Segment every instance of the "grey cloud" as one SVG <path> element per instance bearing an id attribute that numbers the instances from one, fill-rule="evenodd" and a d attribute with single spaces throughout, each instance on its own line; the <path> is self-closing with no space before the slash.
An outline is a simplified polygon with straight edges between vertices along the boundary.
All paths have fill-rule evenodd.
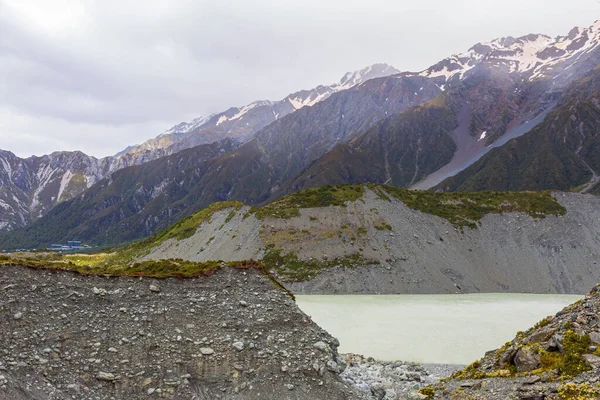
<path id="1" fill-rule="evenodd" d="M 69 0 L 52 4 L 51 0 L 0 0 L 0 147 L 24 155 L 76 148 L 95 155 L 106 155 L 156 135 L 178 122 L 260 99 L 279 99 L 294 91 L 336 81 L 346 72 L 377 62 L 387 62 L 402 70 L 420 70 L 450 54 L 465 50 L 474 43 L 504 36 L 540 32 L 554 35 L 566 32 L 575 25 L 589 25 L 599 14 L 600 6 L 596 0 L 576 0 L 567 4 L 558 0 L 452 1 L 330 0 L 283 1 L 247 0 L 192 1 L 148 0 L 143 2 L 123 0 Z M 75 8 L 83 10 L 81 15 L 53 31 L 28 17 L 23 4 L 54 6 L 48 22 Z M 23 136 L 22 140 L 14 137 L 16 131 Z"/>

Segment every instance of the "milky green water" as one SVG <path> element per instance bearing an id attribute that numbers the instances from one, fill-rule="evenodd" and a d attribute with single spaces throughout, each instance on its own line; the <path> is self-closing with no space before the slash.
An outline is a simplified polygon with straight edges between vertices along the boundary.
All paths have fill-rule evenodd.
<path id="1" fill-rule="evenodd" d="M 364 295 L 296 296 L 299 307 L 318 324 L 340 340 L 341 345 L 339 351 L 356 353 L 382 360 L 399 360 L 425 363 L 468 364 L 484 355 L 486 351 L 500 347 L 507 341 L 511 340 L 519 330 L 526 330 L 542 318 L 553 314 L 584 296 L 572 295 L 499 294 L 467 294 L 463 295 Z"/>

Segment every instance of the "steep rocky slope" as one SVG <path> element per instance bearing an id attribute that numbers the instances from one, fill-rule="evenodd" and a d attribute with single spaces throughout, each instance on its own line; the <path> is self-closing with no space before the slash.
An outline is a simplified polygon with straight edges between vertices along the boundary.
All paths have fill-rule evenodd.
<path id="1" fill-rule="evenodd" d="M 40 157 L 30 157 L 26 159 L 22 159 L 7 151 L 0 150 L 0 230 L 9 230 L 24 226 L 44 214 L 53 207 L 56 203 L 70 199 L 90 187 L 105 176 L 108 167 L 98 160 L 79 152 L 57 152 Z"/>
<path id="2" fill-rule="evenodd" d="M 586 191 L 598 182 L 598 175 L 600 171 L 600 83 L 600 68 L 599 66 L 569 88 L 561 97 L 558 105 L 545 119 L 541 124 L 522 137 L 510 141 L 505 145 L 491 151 L 471 166 L 456 175 L 439 184 L 436 188 L 443 190 L 475 191 L 480 190 L 521 190 L 525 189 L 538 190 L 551 188 L 565 190 L 573 189 Z"/>
<path id="3" fill-rule="evenodd" d="M 201 155 L 194 159 L 194 154 L 212 144 L 194 148 L 138 166 L 123 169 L 93 186 L 81 196 L 61 204 L 26 229 L 0 235 L 0 248 L 47 246 L 51 242 L 70 240 L 74 237 L 95 244 L 116 244 L 150 235 L 184 217 L 213 202 L 234 199 L 250 204 L 258 204 L 274 197 L 276 189 L 334 146 L 359 134 L 386 115 L 404 110 L 434 98 L 441 90 L 428 79 L 422 77 L 402 78 L 391 77 L 371 80 L 353 89 L 339 92 L 311 107 L 305 107 L 271 124 L 257 133 L 253 139 L 232 151 L 203 162 Z"/>
<path id="4" fill-rule="evenodd" d="M 337 92 L 350 89 L 369 80 L 396 74 L 400 72 L 390 65 L 384 64 L 375 64 L 360 70 L 346 73 L 337 83 L 330 85 L 320 85 L 313 89 L 303 90 L 293 93 L 278 101 L 257 101 L 241 107 L 233 107 L 223 112 L 213 114 L 205 118 L 201 117 L 188 122 L 183 122 L 171 128 L 162 134 L 139 145 L 132 146 L 126 149 L 117 156 L 121 159 L 126 160 L 126 165 L 138 165 L 168 155 L 174 154 L 182 150 L 200 145 L 214 142 L 227 138 L 232 138 L 242 142 L 249 140 L 256 132 L 273 122 L 306 106 L 312 106 Z"/>
<path id="5" fill-rule="evenodd" d="M 231 150 L 249 139 L 258 131 L 273 122 L 304 107 L 311 106 L 326 99 L 334 93 L 349 89 L 371 79 L 392 75 L 400 72 L 386 64 L 375 64 L 361 70 L 346 73 L 338 83 L 301 91 L 291 94 L 281 101 L 257 101 L 242 107 L 234 107 L 206 118 L 197 118 L 190 122 L 183 122 L 171 128 L 156 138 L 147 141 L 140 145 L 131 146 L 115 155 L 98 159 L 79 152 L 57 152 L 39 157 L 20 158 L 9 152 L 0 150 L 0 231 L 24 227 L 46 213 L 58 203 L 73 198 L 103 178 L 108 178 L 113 172 L 127 167 L 139 165 L 201 145 L 212 145 L 204 149 L 214 150 L 219 147 L 218 152 L 213 152 L 210 156 L 198 157 L 197 163 Z"/>
<path id="6" fill-rule="evenodd" d="M 554 193 L 556 200 L 544 193 L 520 193 L 436 194 L 425 192 L 411 192 L 391 187 L 363 187 L 357 185 L 301 192 L 259 209 L 244 206 L 240 203 L 224 203 L 202 211 L 126 251 L 132 259 L 181 258 L 194 261 L 259 259 L 296 293 L 436 293 L 481 292 L 583 293 L 591 282 L 600 280 L 598 261 L 600 252 L 600 198 L 590 195 Z"/>
<path id="7" fill-rule="evenodd" d="M 277 399 L 286 400 L 323 399 L 361 399 L 359 395 L 343 383 L 338 374 L 346 367 L 337 353 L 338 342 L 299 310 L 290 296 L 279 289 L 255 269 L 220 268 L 210 276 L 188 279 L 111 278 L 13 266 L 0 266 L 0 311 L 2 318 L 0 333 L 0 400 L 89 399 L 143 399 L 152 398 L 208 400 L 225 399 Z"/>
<path id="8" fill-rule="evenodd" d="M 562 129 L 552 120 L 557 112 L 569 117 L 569 108 L 576 102 L 589 102 L 589 74 L 600 62 L 600 21 L 586 29 L 575 29 L 567 36 L 552 39 L 543 35 L 529 35 L 518 38 L 506 38 L 476 45 L 467 53 L 453 56 L 414 76 L 426 76 L 444 88 L 444 95 L 425 105 L 429 113 L 422 112 L 421 107 L 388 117 L 356 138 L 335 148 L 303 171 L 284 188 L 284 193 L 327 184 L 374 182 L 418 189 L 428 189 L 467 168 L 495 148 L 505 156 L 481 175 L 487 177 L 506 170 L 502 164 L 510 164 L 510 146 L 505 145 L 509 140 L 525 135 L 528 146 L 518 145 L 524 156 L 546 160 L 542 168 L 534 161 L 519 171 L 509 171 L 504 178 L 518 180 L 525 168 L 531 179 L 523 179 L 523 184 L 515 187 L 493 182 L 473 187 L 492 190 L 556 188 L 563 189 L 578 186 L 592 177 L 592 167 L 588 168 L 584 159 L 589 146 L 579 149 L 575 146 L 578 168 L 569 178 L 571 186 L 558 182 L 554 175 L 560 175 L 561 162 L 574 163 L 566 157 L 549 157 L 543 145 L 547 137 L 559 136 Z M 575 125 L 584 124 L 588 132 L 582 134 L 584 142 L 593 130 L 599 118 L 594 112 L 580 112 L 568 133 L 575 142 L 580 141 Z M 480 170 L 475 167 L 463 172 L 461 180 L 472 179 Z M 561 96 L 572 103 L 550 114 Z M 463 186 L 451 182 L 443 184 L 451 190 L 462 190 Z"/>
<path id="9" fill-rule="evenodd" d="M 600 331 L 598 327 L 600 311 L 600 287 L 596 286 L 584 299 L 567 307 L 560 312 L 541 321 L 526 332 L 519 332 L 513 340 L 505 344 L 501 349 L 489 351 L 483 358 L 463 370 L 456 372 L 450 380 L 420 391 L 432 399 L 487 399 L 491 400 L 518 399 L 562 400 L 591 400 L 600 398 L 600 386 L 597 375 L 600 371 L 600 360 L 598 348 L 600 344 Z"/>
<path id="10" fill-rule="evenodd" d="M 123 168 L 122 160 L 110 158 L 98 159 L 80 152 L 57 152 L 39 157 L 34 156 L 23 159 L 16 156 L 10 152 L 0 150 L 0 231 L 9 231 L 26 226 L 44 215 L 58 204 L 69 200 L 77 196 L 103 179 L 109 177 L 113 172 Z M 196 156 L 195 163 L 210 159 L 229 151 L 238 146 L 234 141 L 227 139 L 222 141 L 198 147 L 195 152 Z"/>

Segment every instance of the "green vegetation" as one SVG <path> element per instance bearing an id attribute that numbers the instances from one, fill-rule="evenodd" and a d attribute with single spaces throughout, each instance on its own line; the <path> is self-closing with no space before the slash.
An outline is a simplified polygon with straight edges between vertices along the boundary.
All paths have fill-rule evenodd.
<path id="1" fill-rule="evenodd" d="M 260 219 L 267 217 L 281 218 L 285 219 L 301 215 L 299 209 L 333 206 L 340 206 L 345 207 L 347 202 L 363 198 L 365 186 L 376 193 L 382 200 L 391 201 L 391 197 L 397 198 L 406 204 L 410 208 L 446 219 L 454 225 L 461 228 L 465 227 L 476 228 L 479 220 L 486 214 L 496 214 L 508 212 L 523 212 L 535 218 L 543 218 L 547 215 L 564 215 L 567 210 L 552 197 L 550 191 L 533 192 L 527 191 L 500 192 L 496 191 L 470 192 L 445 192 L 437 193 L 426 191 L 415 191 L 387 185 L 365 184 L 354 184 L 352 185 L 326 186 L 316 189 L 310 189 L 294 193 L 261 208 L 254 207 L 249 211 Z M 384 222 L 374 227 L 380 230 L 391 230 L 391 226 Z"/>
<path id="2" fill-rule="evenodd" d="M 10 257 L 6 255 L 0 255 L 0 266 L 21 266 L 41 269 L 67 271 L 90 275 L 115 276 L 141 276 L 155 278 L 168 278 L 172 277 L 185 278 L 193 278 L 209 276 L 221 268 L 228 267 L 239 269 L 254 269 L 259 271 L 264 275 L 278 288 L 294 298 L 293 294 L 288 290 L 274 277 L 268 272 L 263 263 L 252 260 L 233 262 L 214 261 L 194 262 L 178 259 L 151 260 L 126 264 L 116 264 L 111 261 L 115 255 L 107 254 L 84 255 L 80 254 L 72 255 L 41 254 L 36 257 Z"/>
<path id="3" fill-rule="evenodd" d="M 481 365 L 481 361 L 477 361 L 465 368 L 454 373 L 450 378 L 459 379 L 480 379 L 492 377 L 504 377 L 537 374 L 554 371 L 562 378 L 571 378 L 576 376 L 591 369 L 591 368 L 581 355 L 588 353 L 591 342 L 589 335 L 579 335 L 572 330 L 568 330 L 563 334 L 562 347 L 562 351 L 549 351 L 545 350 L 537 343 L 530 343 L 518 345 L 518 349 L 527 348 L 540 355 L 540 368 L 530 372 L 517 373 L 515 365 L 503 365 L 497 370 L 490 373 L 483 372 L 479 368 Z M 500 358 L 510 347 L 514 345 L 513 342 L 508 342 L 496 352 L 496 362 L 499 362 Z M 518 332 L 516 340 L 523 340 L 533 330 L 531 329 L 526 332 Z M 536 329 L 547 325 L 552 320 L 548 318 L 541 321 L 536 324 Z"/>
<path id="4" fill-rule="evenodd" d="M 433 398 L 435 394 L 435 390 L 433 388 L 429 387 L 425 387 L 418 390 L 418 394 L 419 393 L 428 397 L 426 398 Z"/>
<path id="5" fill-rule="evenodd" d="M 238 208 L 235 210 L 230 212 L 225 220 L 225 223 L 228 223 L 236 214 L 237 213 L 236 210 L 240 208 Z"/>
<path id="6" fill-rule="evenodd" d="M 306 208 L 315 208 L 333 206 L 338 206 L 345 207 L 347 202 L 355 201 L 362 198 L 364 191 L 364 185 L 348 185 L 332 186 L 328 185 L 315 189 L 309 189 L 293 193 L 263 207 L 252 207 L 249 212 L 253 214 L 258 218 L 262 220 L 266 217 L 273 217 L 286 219 L 299 216 L 299 209 Z"/>
<path id="7" fill-rule="evenodd" d="M 508 212 L 523 212 L 534 218 L 543 218 L 547 215 L 564 215 L 567 210 L 552 197 L 550 191 L 534 192 L 523 191 L 519 192 L 500 192 L 494 191 L 472 192 L 448 192 L 436 193 L 425 191 L 415 191 L 389 186 L 383 186 L 384 191 L 405 203 L 408 207 L 446 219 L 454 225 L 461 228 L 465 227 L 476 228 L 479 220 L 486 214 L 498 214 Z"/>
<path id="8" fill-rule="evenodd" d="M 572 377 L 591 369 L 591 368 L 582 357 L 582 355 L 588 352 L 591 343 L 589 335 L 578 336 L 573 330 L 568 330 L 564 335 L 562 343 L 564 352 L 558 359 L 556 366 L 562 376 Z M 553 369 L 554 365 L 549 365 L 548 368 Z"/>
<path id="9" fill-rule="evenodd" d="M 558 390 L 559 400 L 592 400 L 600 398 L 600 388 L 598 384 L 594 387 L 587 383 L 576 383 L 570 382 L 559 386 Z"/>
<path id="10" fill-rule="evenodd" d="M 267 269 L 274 269 L 281 278 L 288 282 L 299 282 L 312 279 L 325 270 L 331 268 L 335 267 L 354 268 L 369 265 L 378 264 L 378 261 L 367 260 L 357 253 L 338 259 L 318 261 L 313 259 L 306 261 L 298 259 L 297 255 L 293 253 L 283 254 L 281 250 L 272 248 L 268 250 L 263 258 L 262 262 Z"/>
<path id="11" fill-rule="evenodd" d="M 228 216 L 240 209 L 244 204 L 237 201 L 226 201 L 212 204 L 172 225 L 164 230 L 153 236 L 125 247 L 121 249 L 110 257 L 110 262 L 121 265 L 124 264 L 128 265 L 149 252 L 153 248 L 170 239 L 181 240 L 188 238 L 194 235 L 199 226 L 206 221 L 210 221 L 210 219 L 216 212 L 230 208 L 235 208 Z M 213 236 L 208 243 L 214 239 Z"/>
<path id="12" fill-rule="evenodd" d="M 386 222 L 385 221 L 381 221 L 378 223 L 374 223 L 374 228 L 381 231 L 385 230 L 388 231 L 392 231 L 392 226 Z"/>
<path id="13" fill-rule="evenodd" d="M 55 255 L 32 257 L 14 258 L 6 256 L 0 256 L 0 265 L 20 265 L 32 268 L 41 268 L 53 270 L 61 270 L 77 272 L 83 274 L 114 276 L 144 276 L 156 278 L 177 277 L 191 277 L 209 275 L 225 263 L 220 261 L 194 262 L 177 259 L 155 260 L 146 261 L 129 264 L 117 264 L 110 262 L 112 254 L 99 254 L 95 255 Z M 246 265 L 246 262 L 240 263 L 228 263 L 229 266 Z"/>

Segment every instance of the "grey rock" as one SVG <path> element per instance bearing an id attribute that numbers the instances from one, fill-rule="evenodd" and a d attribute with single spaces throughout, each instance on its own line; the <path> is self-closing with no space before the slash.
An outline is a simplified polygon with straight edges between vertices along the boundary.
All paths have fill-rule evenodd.
<path id="1" fill-rule="evenodd" d="M 380 400 L 384 399 L 386 395 L 386 391 L 381 383 L 374 383 L 370 386 L 370 390 L 372 395 L 375 399 Z"/>
<path id="2" fill-rule="evenodd" d="M 597 369 L 600 368 L 600 357 L 597 356 L 592 354 L 585 354 L 581 356 L 593 369 Z"/>
<path id="3" fill-rule="evenodd" d="M 514 363 L 517 368 L 517 372 L 527 372 L 532 371 L 538 368 L 540 364 L 540 358 L 539 354 L 537 354 L 530 348 L 525 347 L 520 349 L 515 356 Z"/>
<path id="4" fill-rule="evenodd" d="M 232 346 L 239 351 L 240 351 L 244 350 L 244 346 L 245 347 L 243 342 L 238 341 L 233 343 Z"/>
<path id="5" fill-rule="evenodd" d="M 152 292 L 158 293 L 161 292 L 161 288 L 159 286 L 152 284 L 150 285 L 149 286 L 149 290 Z"/>
<path id="6" fill-rule="evenodd" d="M 96 376 L 96 379 L 103 381 L 112 381 L 116 380 L 116 376 L 114 374 L 100 371 Z"/>
<path id="7" fill-rule="evenodd" d="M 329 346 L 325 343 L 321 341 L 314 343 L 313 347 L 323 352 L 325 352 L 329 351 Z"/>
<path id="8" fill-rule="evenodd" d="M 202 355 L 210 355 L 214 354 L 214 350 L 212 348 L 204 347 L 205 348 L 200 348 L 200 350 L 199 350 Z"/>

